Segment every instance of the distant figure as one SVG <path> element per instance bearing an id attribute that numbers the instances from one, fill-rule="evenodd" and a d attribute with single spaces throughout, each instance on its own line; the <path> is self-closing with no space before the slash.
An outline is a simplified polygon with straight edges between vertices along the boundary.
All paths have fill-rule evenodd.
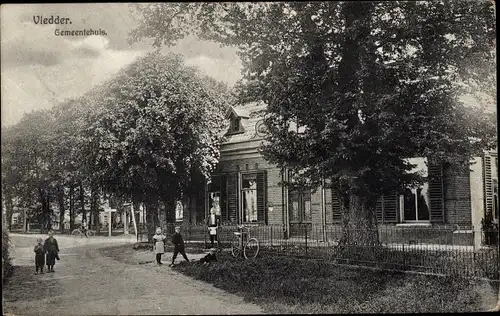
<path id="1" fill-rule="evenodd" d="M 82 232 L 84 233 L 85 237 L 89 238 L 88 237 L 88 224 L 85 218 L 84 220 L 83 218 L 82 223 Z"/>
<path id="2" fill-rule="evenodd" d="M 58 257 L 59 249 L 58 244 L 56 239 L 53 236 L 54 231 L 50 230 L 49 232 L 49 236 L 45 241 L 44 245 L 44 249 L 46 252 L 46 263 L 48 268 L 48 272 L 54 272 L 55 259 L 59 260 L 59 255 Z"/>
<path id="3" fill-rule="evenodd" d="M 175 233 L 172 237 L 172 242 L 174 245 L 174 253 L 172 258 L 172 262 L 170 266 L 173 267 L 175 262 L 176 256 L 177 258 L 178 253 L 182 253 L 181 254 L 186 261 L 189 262 L 189 260 L 186 255 L 185 250 L 183 238 L 181 234 L 180 233 L 180 227 L 176 226 L 178 227 L 175 227 Z"/>
<path id="4" fill-rule="evenodd" d="M 45 260 L 45 251 L 42 238 L 37 238 L 37 245 L 35 245 L 34 250 L 35 254 L 35 258 L 36 274 L 38 274 L 39 269 L 41 274 L 43 274 L 44 273 L 43 268 L 44 270 Z"/>
<path id="5" fill-rule="evenodd" d="M 208 251 L 210 251 L 207 255 L 200 259 L 200 263 L 207 265 L 211 263 L 212 262 L 216 262 L 217 260 L 216 253 L 216 249 L 214 248 L 212 248 Z"/>
<path id="6" fill-rule="evenodd" d="M 217 217 L 216 212 L 214 208 L 213 207 L 210 211 L 210 215 L 207 219 L 207 224 L 209 232 L 210 239 L 211 245 L 210 247 L 213 248 L 214 246 L 214 241 L 217 241 L 217 232 L 220 220 L 218 216 Z"/>
<path id="7" fill-rule="evenodd" d="M 156 257 L 157 264 L 161 265 L 162 264 L 161 259 L 162 254 L 164 254 L 165 250 L 165 241 L 166 237 L 162 232 L 162 230 L 159 226 L 156 230 L 156 234 L 153 237 L 153 241 L 154 245 L 153 246 Z"/>

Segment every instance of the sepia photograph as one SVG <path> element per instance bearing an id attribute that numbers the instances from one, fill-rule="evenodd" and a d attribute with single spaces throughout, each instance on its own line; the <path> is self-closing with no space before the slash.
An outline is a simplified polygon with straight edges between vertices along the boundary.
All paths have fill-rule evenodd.
<path id="1" fill-rule="evenodd" d="M 463 313 L 500 311 L 500 217 L 498 187 L 496 1 L 436 0 L 432 1 L 328 1 L 5 4 L 0 5 L 1 79 L 2 310 L 4 316 L 104 315 L 349 314 Z"/>

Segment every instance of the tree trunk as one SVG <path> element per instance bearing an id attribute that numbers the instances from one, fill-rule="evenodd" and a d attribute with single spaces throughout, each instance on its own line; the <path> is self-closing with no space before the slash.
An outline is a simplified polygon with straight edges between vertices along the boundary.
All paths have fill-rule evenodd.
<path id="1" fill-rule="evenodd" d="M 84 188 L 82 183 L 80 183 L 79 190 L 80 199 L 80 203 L 82 215 L 82 222 L 83 220 L 87 221 L 88 224 L 90 222 L 88 221 L 87 220 L 87 216 L 85 209 L 85 203 Z"/>
<path id="2" fill-rule="evenodd" d="M 376 199 L 372 197 L 367 197 L 351 194 L 348 198 L 341 203 L 342 221 L 342 236 L 340 240 L 340 245 L 348 245 L 371 246 L 377 245 L 379 241 L 376 217 Z"/>
<path id="3" fill-rule="evenodd" d="M 7 226 L 9 231 L 11 230 L 12 226 L 13 206 L 13 199 L 12 194 L 9 193 L 11 192 L 6 192 L 5 197 L 6 218 Z"/>
<path id="4" fill-rule="evenodd" d="M 175 215 L 176 201 L 172 199 L 169 199 L 164 201 L 165 209 L 165 217 L 166 223 L 175 223 L 176 220 Z"/>
<path id="5" fill-rule="evenodd" d="M 73 184 L 70 185 L 69 200 L 69 206 L 70 224 L 70 230 L 71 232 L 74 228 L 75 216 L 74 211 L 75 213 L 74 204 L 74 188 Z"/>
<path id="6" fill-rule="evenodd" d="M 158 201 L 154 200 L 153 200 L 146 202 L 146 211 L 147 209 L 146 215 L 147 219 L 148 235 L 148 242 L 152 242 L 152 238 L 155 233 L 156 227 L 158 227 L 159 223 L 158 218 Z"/>
<path id="7" fill-rule="evenodd" d="M 41 205 L 41 210 L 42 218 L 41 229 L 41 233 L 44 233 L 50 229 L 49 224 L 50 220 L 49 219 L 50 213 L 49 215 L 50 207 L 50 203 L 48 193 L 45 189 L 41 188 L 38 188 Z"/>
<path id="8" fill-rule="evenodd" d="M 358 107 L 356 99 L 363 88 L 359 79 L 359 72 L 362 67 L 362 59 L 366 43 L 362 41 L 370 34 L 369 24 L 363 23 L 358 26 L 354 25 L 358 21 L 370 20 L 374 4 L 370 2 L 352 2 L 344 3 L 343 15 L 345 19 L 345 28 L 347 35 L 344 42 L 338 76 L 342 78 L 339 82 L 338 89 L 340 93 L 340 107 L 343 117 L 347 122 L 348 133 L 358 128 L 361 123 L 358 117 Z M 369 190 L 362 190 L 358 188 L 366 187 L 357 176 L 356 170 L 352 170 L 346 183 L 342 184 L 344 191 L 349 191 L 348 196 L 341 196 L 341 206 L 343 229 L 343 235 L 340 241 L 340 245 L 372 245 L 378 243 L 378 234 L 376 222 L 376 199 L 370 194 Z M 355 155 L 349 158 L 351 164 L 355 166 L 359 164 Z"/>
<path id="9" fill-rule="evenodd" d="M 94 185 L 91 189 L 91 208 L 92 224 L 94 229 L 98 234 L 100 231 L 99 215 L 98 202 L 98 193 L 97 189 Z"/>
<path id="10" fill-rule="evenodd" d="M 58 186 L 57 191 L 57 196 L 59 207 L 59 213 L 60 231 L 62 235 L 64 232 L 64 217 L 65 213 L 64 196 L 64 189 L 62 186 Z"/>

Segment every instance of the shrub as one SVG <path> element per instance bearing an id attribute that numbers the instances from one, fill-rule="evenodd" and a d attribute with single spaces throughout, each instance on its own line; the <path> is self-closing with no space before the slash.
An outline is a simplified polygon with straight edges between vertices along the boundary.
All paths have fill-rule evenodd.
<path id="1" fill-rule="evenodd" d="M 2 272 L 3 282 L 5 282 L 8 277 L 12 274 L 12 262 L 9 251 L 10 249 L 10 239 L 7 231 L 6 230 L 2 230 Z"/>

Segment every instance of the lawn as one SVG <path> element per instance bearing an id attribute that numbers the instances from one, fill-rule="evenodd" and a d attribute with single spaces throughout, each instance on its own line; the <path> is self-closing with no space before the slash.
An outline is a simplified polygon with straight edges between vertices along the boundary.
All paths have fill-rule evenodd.
<path id="1" fill-rule="evenodd" d="M 196 262 L 190 263 L 180 262 L 174 269 L 188 276 L 210 283 L 219 288 L 231 293 L 237 294 L 261 306 L 268 313 L 412 313 L 437 312 L 466 312 L 485 311 L 496 305 L 497 285 L 482 281 L 387 272 L 338 266 L 322 261 L 261 254 L 257 259 L 245 260 L 233 257 L 226 252 L 218 255 L 219 261 L 211 266 L 203 266 Z M 130 260 L 136 250 L 129 246 L 104 250 L 104 254 L 132 264 L 138 264 Z"/>
<path id="2" fill-rule="evenodd" d="M 195 278 L 203 280 L 229 292 L 239 294 L 259 304 L 269 313 L 408 313 L 441 312 L 470 312 L 487 310 L 496 304 L 496 286 L 482 281 L 472 281 L 455 278 L 442 278 L 427 276 L 385 272 L 336 266 L 323 261 L 264 255 L 252 260 L 235 259 L 227 254 L 221 254 L 218 263 L 210 266 L 180 263 L 177 267 L 178 271 Z"/>

